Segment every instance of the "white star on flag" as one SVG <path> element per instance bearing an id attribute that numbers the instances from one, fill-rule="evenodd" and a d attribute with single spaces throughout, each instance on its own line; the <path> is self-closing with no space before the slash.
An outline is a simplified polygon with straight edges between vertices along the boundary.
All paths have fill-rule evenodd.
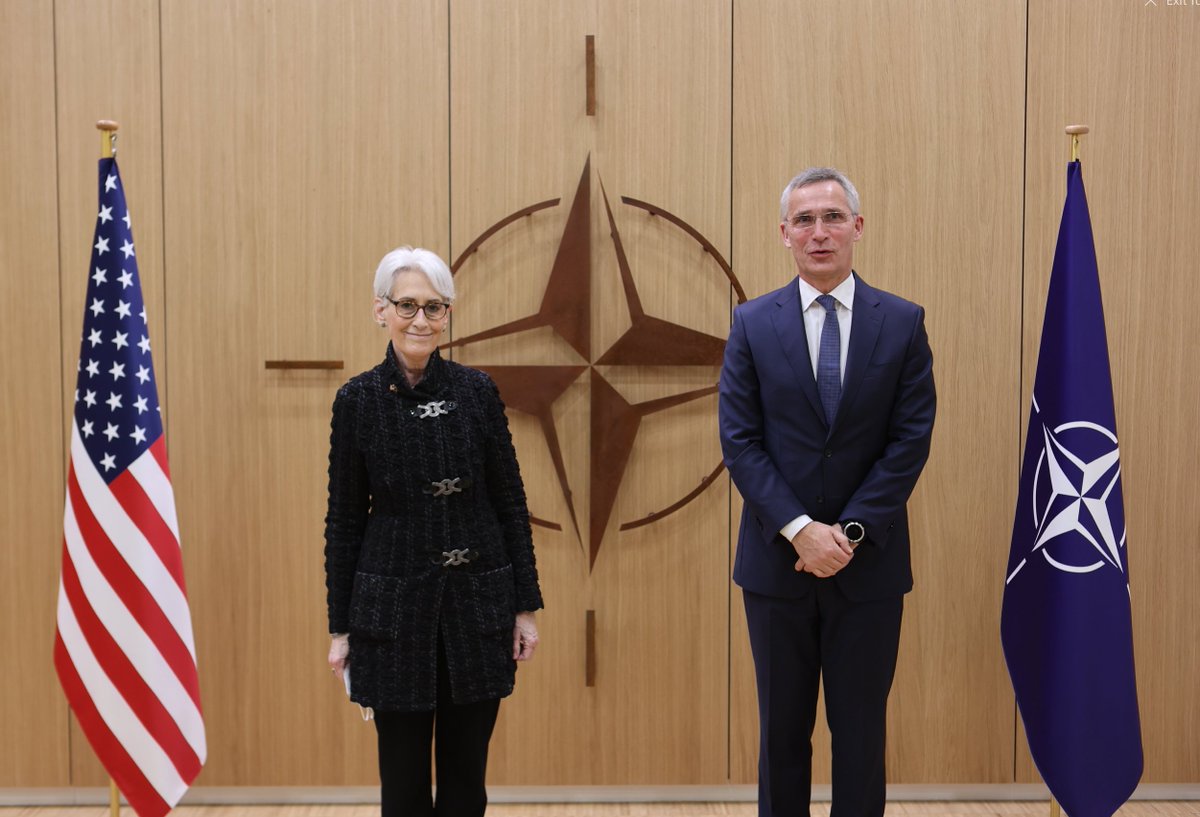
<path id="1" fill-rule="evenodd" d="M 105 470 L 105 471 L 112 470 L 115 466 L 115 458 L 112 454 L 108 453 L 102 459 L 101 463 Z"/>
<path id="2" fill-rule="evenodd" d="M 126 260 L 134 255 L 134 246 L 130 241 L 126 240 L 120 249 L 124 253 Z"/>
<path id="3" fill-rule="evenodd" d="M 150 373 L 146 366 L 140 366 L 135 374 L 140 383 L 144 384 L 150 380 Z"/>
<path id="4" fill-rule="evenodd" d="M 92 277 L 97 285 L 104 283 L 107 283 L 106 270 L 101 268 L 97 267 Z"/>
<path id="5" fill-rule="evenodd" d="M 115 410 L 122 407 L 122 400 L 121 396 L 114 392 L 110 392 L 110 397 L 105 401 L 109 406 L 110 410 L 116 411 Z"/>
<path id="6" fill-rule="evenodd" d="M 112 367 L 109 371 L 109 374 L 113 377 L 114 381 L 118 380 L 124 377 L 124 364 L 114 363 Z"/>
<path id="7" fill-rule="evenodd" d="M 102 434 L 107 437 L 110 442 L 113 440 L 119 435 L 118 428 L 115 424 L 109 423 Z"/>
<path id="8" fill-rule="evenodd" d="M 89 308 L 93 313 L 94 316 L 98 316 L 105 313 L 104 302 L 98 298 L 94 299 L 92 304 Z"/>
<path id="9" fill-rule="evenodd" d="M 86 369 L 88 376 L 91 377 L 96 376 L 99 372 L 99 363 L 95 360 L 89 359 Z"/>
<path id="10" fill-rule="evenodd" d="M 99 329 L 93 329 L 89 334 L 88 341 L 93 348 L 103 342 Z"/>
<path id="11" fill-rule="evenodd" d="M 110 174 L 105 181 L 105 192 L 113 191 L 116 187 L 116 176 Z"/>
<path id="12" fill-rule="evenodd" d="M 132 285 L 132 274 L 127 270 L 123 269 L 122 274 L 118 276 L 118 280 L 122 285 L 122 290 Z"/>
<path id="13" fill-rule="evenodd" d="M 131 314 L 130 304 L 124 301 L 119 301 L 118 305 L 116 309 L 116 314 L 123 318 L 129 318 Z"/>
<path id="14" fill-rule="evenodd" d="M 116 332 L 112 341 L 118 350 L 129 346 L 127 339 L 129 333 Z"/>
<path id="15" fill-rule="evenodd" d="M 99 238 L 94 246 L 100 256 L 106 252 L 109 251 L 108 240 L 107 238 Z"/>
<path id="16" fill-rule="evenodd" d="M 98 216 L 101 223 L 106 223 L 112 219 L 112 208 L 109 206 L 101 206 Z"/>
<path id="17" fill-rule="evenodd" d="M 147 402 L 147 398 L 143 397 L 139 397 L 135 401 L 134 406 L 137 410 L 139 415 L 148 410 Z"/>

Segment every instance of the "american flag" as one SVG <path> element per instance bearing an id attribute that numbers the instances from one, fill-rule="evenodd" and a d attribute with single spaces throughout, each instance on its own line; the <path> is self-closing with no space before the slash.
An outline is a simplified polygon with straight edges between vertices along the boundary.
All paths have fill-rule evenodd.
<path id="1" fill-rule="evenodd" d="M 104 767 L 140 817 L 161 817 L 175 805 L 198 774 L 206 758 L 206 737 L 200 702 L 192 626 L 184 582 L 176 514 L 130 220 L 115 158 L 99 160 L 99 209 L 92 252 L 75 395 L 64 519 L 64 538 L 54 657 L 57 673 L 76 718 Z"/>

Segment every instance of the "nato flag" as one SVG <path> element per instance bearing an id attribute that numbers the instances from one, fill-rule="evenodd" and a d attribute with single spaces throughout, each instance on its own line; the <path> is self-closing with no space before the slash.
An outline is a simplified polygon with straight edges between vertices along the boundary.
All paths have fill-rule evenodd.
<path id="1" fill-rule="evenodd" d="M 1004 592 L 1001 633 L 1005 656 L 1034 762 L 1050 790 L 1069 817 L 1109 817 L 1131 796 L 1142 774 L 1143 762 L 1136 690 L 1120 461 L 1106 337 L 1094 244 L 1079 161 L 1068 165 L 1067 191 L 1049 287 Z"/>

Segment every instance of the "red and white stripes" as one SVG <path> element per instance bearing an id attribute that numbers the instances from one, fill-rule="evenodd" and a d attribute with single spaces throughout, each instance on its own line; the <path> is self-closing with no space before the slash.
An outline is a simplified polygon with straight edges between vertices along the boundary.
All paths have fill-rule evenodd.
<path id="1" fill-rule="evenodd" d="M 85 450 L 77 427 L 73 426 L 70 468 L 64 517 L 64 542 L 54 662 L 70 704 L 95 751 L 140 817 L 160 817 L 176 804 L 200 770 L 206 756 L 205 730 L 200 704 L 191 619 L 184 585 L 174 500 L 161 437 L 108 485 Z"/>

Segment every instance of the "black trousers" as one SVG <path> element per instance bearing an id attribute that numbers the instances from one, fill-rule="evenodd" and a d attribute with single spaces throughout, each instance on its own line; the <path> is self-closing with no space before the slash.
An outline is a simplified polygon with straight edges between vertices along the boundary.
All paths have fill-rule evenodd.
<path id="1" fill-rule="evenodd" d="M 819 689 L 823 679 L 827 720 L 832 738 L 832 817 L 883 817 L 886 798 L 885 778 L 886 705 L 895 670 L 903 606 L 903 596 L 863 602 L 850 602 L 832 580 L 818 580 L 815 591 L 804 598 L 778 598 L 743 591 L 757 684 L 760 721 L 759 817 L 807 817 L 810 813 L 812 743 Z"/>
<path id="2" fill-rule="evenodd" d="M 485 782 L 488 747 L 498 713 L 499 699 L 466 704 L 452 703 L 444 652 L 439 646 L 437 709 L 425 712 L 375 712 L 375 722 L 377 731 L 383 817 L 482 817 L 487 805 Z M 436 806 L 431 789 L 431 754 L 436 756 L 437 786 Z"/>

